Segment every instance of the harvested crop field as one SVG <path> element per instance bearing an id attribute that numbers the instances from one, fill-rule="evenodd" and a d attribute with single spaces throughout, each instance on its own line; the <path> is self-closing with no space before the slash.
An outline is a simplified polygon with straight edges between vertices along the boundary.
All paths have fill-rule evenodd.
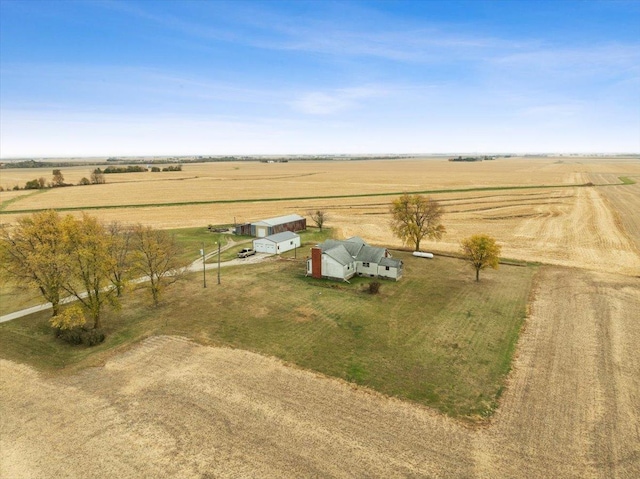
<path id="1" fill-rule="evenodd" d="M 443 158 L 406 160 L 314 161 L 281 163 L 237 162 L 186 164 L 181 172 L 107 174 L 107 184 L 53 189 L 35 193 L 1 192 L 0 223 L 13 223 L 22 212 L 45 208 L 82 208 L 106 221 L 116 220 L 127 223 L 141 222 L 162 228 L 192 227 L 250 221 L 291 213 L 306 215 L 309 210 L 324 209 L 331 215 L 328 225 L 339 230 L 339 237 L 357 235 L 372 243 L 398 247 L 401 243 L 390 232 L 388 206 L 395 195 L 405 191 L 439 191 L 430 194 L 445 206 L 444 222 L 448 231 L 441 242 L 424 242 L 426 250 L 456 252 L 461 238 L 481 232 L 493 235 L 503 246 L 504 256 L 534 261 L 635 275 L 640 273 L 637 213 L 640 209 L 640 184 L 625 184 L 621 178 L 640 181 L 640 161 L 635 158 L 509 158 L 473 163 L 448 162 Z M 49 169 L 8 170 L 1 170 L 6 187 L 40 176 L 50 177 Z M 71 183 L 87 173 L 87 166 L 61 169 Z M 590 183 L 597 186 L 575 186 Z"/>
<path id="2" fill-rule="evenodd" d="M 1 425 L 2 478 L 161 477 L 201 478 L 250 477 L 572 477 L 632 478 L 640 476 L 640 426 L 637 412 L 640 407 L 640 323 L 636 320 L 640 304 L 640 279 L 568 268 L 544 267 L 539 274 L 535 298 L 501 408 L 488 427 L 471 428 L 424 408 L 288 366 L 279 361 L 243 351 L 201 346 L 177 337 L 152 337 L 101 366 L 65 376 L 47 377 L 27 367 L 3 360 L 0 393 L 3 413 Z"/>
<path id="3" fill-rule="evenodd" d="M 330 213 L 329 225 L 343 237 L 357 235 L 376 245 L 399 246 L 388 227 L 388 205 L 396 192 L 476 188 L 470 191 L 443 191 L 431 194 L 444 205 L 447 234 L 441 242 L 425 242 L 424 250 L 456 252 L 460 238 L 479 232 L 491 234 L 502 244 L 504 257 L 543 263 L 536 277 L 530 312 L 516 349 L 516 358 L 498 409 L 488 424 L 472 427 L 424 407 L 395 399 L 249 352 L 200 345 L 177 336 L 151 337 L 98 367 L 51 376 L 7 360 L 0 361 L 0 478 L 168 477 L 203 478 L 246 477 L 484 477 L 640 478 L 640 321 L 640 163 L 637 158 L 544 158 L 456 164 L 440 160 L 186 165 L 183 172 L 113 175 L 113 184 L 35 192 L 1 192 L 0 223 L 10 223 L 28 208 L 99 206 L 90 212 L 107 221 L 142 222 L 164 228 L 224 224 L 322 208 Z M 222 199 L 236 202 L 140 207 L 148 202 L 218 201 Z M 20 182 L 44 175 L 21 171 Z M 70 169 L 65 176 L 72 180 L 87 173 Z M 304 323 L 310 313 L 302 305 L 296 310 Z M 529 189 L 503 189 L 512 186 L 537 186 Z M 123 206 L 106 210 L 99 205 Z"/>

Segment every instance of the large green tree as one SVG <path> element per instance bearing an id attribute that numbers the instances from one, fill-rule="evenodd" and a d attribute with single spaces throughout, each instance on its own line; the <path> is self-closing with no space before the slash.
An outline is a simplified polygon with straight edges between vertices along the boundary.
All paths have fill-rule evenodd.
<path id="1" fill-rule="evenodd" d="M 435 240 L 440 239 L 447 229 L 441 224 L 441 219 L 444 212 L 443 209 L 437 201 L 425 196 L 416 194 L 410 195 L 406 193 L 391 203 L 390 212 L 392 216 L 391 227 L 394 234 L 404 242 L 402 243 L 412 245 L 417 252 L 420 248 L 420 244 L 424 237 Z"/>
<path id="2" fill-rule="evenodd" d="M 69 281 L 71 273 L 67 256 L 68 251 L 65 236 L 64 220 L 57 212 L 50 210 L 18 218 L 16 226 L 5 226 L 0 229 L 0 244 L 1 266 L 5 273 L 18 283 L 26 286 L 36 286 L 45 300 L 51 303 L 54 317 L 60 310 L 61 296 L 64 292 L 63 285 Z"/>
<path id="3" fill-rule="evenodd" d="M 477 234 L 465 239 L 461 241 L 461 248 L 463 256 L 475 270 L 476 274 L 476 281 L 479 281 L 479 275 L 481 270 L 490 267 L 497 270 L 499 263 L 499 258 L 501 251 L 501 246 L 497 244 L 495 239 L 485 234 Z"/>

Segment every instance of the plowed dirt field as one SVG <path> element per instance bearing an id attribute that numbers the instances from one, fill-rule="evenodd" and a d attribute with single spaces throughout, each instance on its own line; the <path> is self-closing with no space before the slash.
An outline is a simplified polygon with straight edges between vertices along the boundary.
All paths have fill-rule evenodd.
<path id="1" fill-rule="evenodd" d="M 640 321 L 640 279 L 567 268 L 543 267 L 539 275 L 532 308 L 501 408 L 488 426 L 472 428 L 423 408 L 288 366 L 279 361 L 242 351 L 201 346 L 177 337 L 153 337 L 100 367 L 67 376 L 48 378 L 27 367 L 1 360 L 2 420 L 0 424 L 1 475 L 5 478 L 246 478 L 334 477 L 577 478 L 640 478 Z"/>

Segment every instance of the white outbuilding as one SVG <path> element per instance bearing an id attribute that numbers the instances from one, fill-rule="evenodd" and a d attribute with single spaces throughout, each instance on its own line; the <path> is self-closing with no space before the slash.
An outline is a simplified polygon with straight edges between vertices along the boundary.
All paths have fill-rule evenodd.
<path id="1" fill-rule="evenodd" d="M 282 232 L 254 240 L 253 245 L 256 252 L 272 254 L 279 254 L 301 246 L 300 236 L 298 234 L 288 231 Z"/>

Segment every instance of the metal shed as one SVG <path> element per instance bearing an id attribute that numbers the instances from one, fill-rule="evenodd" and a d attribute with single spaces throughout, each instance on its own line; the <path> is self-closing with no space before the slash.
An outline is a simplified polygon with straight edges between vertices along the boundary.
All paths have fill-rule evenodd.
<path id="1" fill-rule="evenodd" d="M 306 219 L 300 215 L 294 214 L 290 215 L 282 216 L 236 226 L 235 234 L 244 235 L 250 235 L 256 237 L 261 238 L 287 231 L 293 232 L 306 230 Z"/>
<path id="2" fill-rule="evenodd" d="M 273 254 L 278 254 L 292 250 L 297 247 L 300 247 L 301 243 L 300 236 L 290 231 L 286 231 L 284 232 L 257 239 L 253 241 L 254 249 L 258 252 Z"/>

